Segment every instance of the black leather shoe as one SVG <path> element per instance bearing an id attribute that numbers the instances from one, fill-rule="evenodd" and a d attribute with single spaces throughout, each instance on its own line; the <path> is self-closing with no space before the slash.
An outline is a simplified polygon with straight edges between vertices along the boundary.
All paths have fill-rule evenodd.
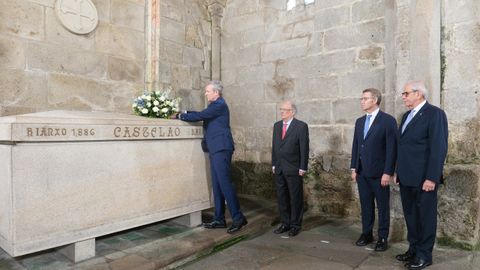
<path id="1" fill-rule="evenodd" d="M 281 224 L 278 228 L 273 231 L 274 234 L 280 234 L 286 232 L 290 230 L 291 229 L 283 224 Z"/>
<path id="2" fill-rule="evenodd" d="M 300 233 L 300 228 L 294 227 L 292 227 L 289 232 L 288 234 L 290 237 L 294 237 L 294 236 L 298 235 L 299 231 Z"/>
<path id="3" fill-rule="evenodd" d="M 226 228 L 226 222 L 224 220 L 222 221 L 215 220 L 209 223 L 204 223 L 204 228 L 213 229 L 222 228 Z"/>
<path id="4" fill-rule="evenodd" d="M 233 223 L 230 228 L 227 229 L 227 233 L 231 234 L 236 232 L 240 230 L 243 226 L 247 225 L 248 223 L 245 217 L 241 221 L 237 222 L 233 222 Z"/>
<path id="5" fill-rule="evenodd" d="M 414 260 L 416 255 L 408 251 L 404 253 L 396 255 L 395 258 L 399 261 L 406 262 L 410 262 Z"/>
<path id="6" fill-rule="evenodd" d="M 357 241 L 356 240 L 356 245 L 359 246 L 366 246 L 368 244 L 373 242 L 373 238 L 372 234 L 361 234 L 361 235 Z"/>
<path id="7" fill-rule="evenodd" d="M 431 261 L 427 261 L 421 258 L 417 258 L 411 262 L 406 264 L 407 269 L 411 270 L 415 270 L 422 269 L 426 268 L 426 267 L 431 265 L 432 263 Z"/>
<path id="8" fill-rule="evenodd" d="M 379 238 L 375 245 L 375 246 L 374 250 L 379 252 L 387 250 L 388 246 L 388 242 L 386 238 Z"/>

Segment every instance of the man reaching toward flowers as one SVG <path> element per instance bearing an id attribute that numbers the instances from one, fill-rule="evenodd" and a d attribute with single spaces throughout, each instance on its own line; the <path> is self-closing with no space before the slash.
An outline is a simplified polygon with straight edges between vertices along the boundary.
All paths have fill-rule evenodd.
<path id="1" fill-rule="evenodd" d="M 233 233 L 238 231 L 248 223 L 241 210 L 234 186 L 233 185 L 230 176 L 232 154 L 234 150 L 234 143 L 230 128 L 229 111 L 228 107 L 222 96 L 223 87 L 221 81 L 210 81 L 205 88 L 205 95 L 209 103 L 208 107 L 202 111 L 198 112 L 194 111 L 188 111 L 184 113 L 178 113 L 174 118 L 189 122 L 203 121 L 204 133 L 204 138 L 202 142 L 202 148 L 204 152 L 208 152 L 210 160 L 215 210 L 214 220 L 209 223 L 204 223 L 204 227 L 209 229 L 226 228 L 225 214 L 225 200 L 227 204 L 233 221 L 232 225 L 228 228 L 227 233 Z"/>

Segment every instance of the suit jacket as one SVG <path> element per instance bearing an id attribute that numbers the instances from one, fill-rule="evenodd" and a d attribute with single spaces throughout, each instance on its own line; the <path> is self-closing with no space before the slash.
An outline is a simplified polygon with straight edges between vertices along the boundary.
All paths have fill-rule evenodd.
<path id="1" fill-rule="evenodd" d="M 308 169 L 309 147 L 309 136 L 308 125 L 304 122 L 293 118 L 283 140 L 281 139 L 283 125 L 283 121 L 279 121 L 274 124 L 272 140 L 272 164 L 275 168 L 275 174 L 298 175 L 299 169 L 306 170 Z"/>
<path id="2" fill-rule="evenodd" d="M 366 114 L 356 120 L 352 147 L 351 168 L 355 169 L 357 173 L 361 172 L 366 178 L 379 178 L 384 174 L 393 175 L 395 170 L 395 164 L 397 152 L 397 124 L 395 119 L 391 116 L 379 110 L 364 140 L 363 132 L 366 119 Z"/>
<path id="3" fill-rule="evenodd" d="M 210 103 L 207 108 L 200 112 L 194 111 L 190 111 L 180 114 L 180 118 L 181 120 L 190 122 L 203 121 L 204 133 L 204 140 L 205 145 L 202 146 L 203 150 L 212 154 L 221 151 L 227 150 L 234 151 L 234 143 L 230 128 L 229 112 L 228 105 L 222 97 L 219 97 L 218 99 Z"/>
<path id="4" fill-rule="evenodd" d="M 438 184 L 442 182 L 443 168 L 448 146 L 448 124 L 445 112 L 437 107 L 432 105 L 427 102 L 416 114 L 401 135 L 401 129 L 410 111 L 404 114 L 401 122 L 399 131 L 400 135 L 399 139 L 397 165 L 397 176 L 401 184 L 408 186 L 421 186 L 426 178 Z"/>

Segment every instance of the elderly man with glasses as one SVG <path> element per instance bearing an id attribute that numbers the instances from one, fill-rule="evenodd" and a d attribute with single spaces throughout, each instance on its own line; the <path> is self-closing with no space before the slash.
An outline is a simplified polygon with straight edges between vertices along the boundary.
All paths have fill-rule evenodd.
<path id="1" fill-rule="evenodd" d="M 274 230 L 274 234 L 280 234 L 286 232 L 292 237 L 297 235 L 300 232 L 303 215 L 303 178 L 307 170 L 309 154 L 309 135 L 308 126 L 305 122 L 298 120 L 294 117 L 297 111 L 295 104 L 290 101 L 283 101 L 280 107 L 281 120 L 275 123 L 273 128 L 272 149 L 272 170 L 275 175 L 276 181 L 278 205 L 280 214 L 281 224 L 278 228 Z"/>
<path id="2" fill-rule="evenodd" d="M 407 237 L 409 244 L 409 249 L 403 254 L 396 255 L 396 259 L 405 263 L 405 267 L 409 269 L 422 269 L 432 264 L 432 252 L 436 237 L 437 221 L 437 196 L 438 186 L 442 183 L 444 162 L 447 154 L 448 138 L 448 124 L 445 112 L 439 108 L 427 102 L 428 92 L 423 82 L 419 81 L 409 81 L 404 85 L 404 90 L 401 94 L 404 104 L 409 110 L 403 115 L 399 130 L 400 135 L 399 139 L 397 161 L 396 180 L 400 185 L 401 200 L 408 232 Z"/>

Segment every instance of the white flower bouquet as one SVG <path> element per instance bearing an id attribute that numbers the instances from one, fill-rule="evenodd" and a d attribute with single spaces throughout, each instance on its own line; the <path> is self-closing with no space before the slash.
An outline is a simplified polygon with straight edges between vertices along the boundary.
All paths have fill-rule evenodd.
<path id="1" fill-rule="evenodd" d="M 133 112 L 137 115 L 146 117 L 157 118 L 164 118 L 168 119 L 172 115 L 179 112 L 179 106 L 180 98 L 170 98 L 169 95 L 170 91 L 156 91 L 150 92 L 145 90 L 143 94 L 135 99 L 132 104 Z"/>

